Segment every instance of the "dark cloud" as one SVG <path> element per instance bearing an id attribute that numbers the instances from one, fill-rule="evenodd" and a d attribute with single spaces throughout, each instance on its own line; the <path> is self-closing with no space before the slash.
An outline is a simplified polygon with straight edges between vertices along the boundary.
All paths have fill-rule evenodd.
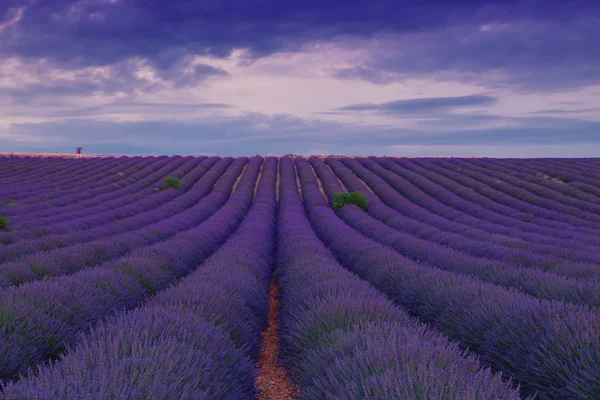
<path id="1" fill-rule="evenodd" d="M 349 105 L 336 109 L 336 111 L 355 111 L 359 112 L 364 111 L 370 111 L 379 113 L 407 115 L 429 113 L 443 111 L 450 111 L 457 108 L 465 107 L 484 106 L 492 105 L 498 100 L 494 97 L 485 95 L 469 95 L 469 96 L 425 98 L 400 100 L 378 104 L 369 103 L 363 104 L 355 104 Z"/>
<path id="2" fill-rule="evenodd" d="M 26 66 L 23 68 L 37 78 L 38 83 L 30 83 L 15 87 L 0 88 L 0 95 L 9 97 L 14 103 L 29 103 L 39 97 L 51 97 L 54 102 L 57 97 L 86 96 L 95 94 L 110 95 L 118 93 L 129 95 L 145 92 L 153 92 L 161 89 L 193 87 L 210 78 L 228 76 L 226 71 L 205 64 L 193 64 L 191 60 L 183 60 L 164 69 L 157 69 L 160 82 L 137 74 L 147 63 L 141 61 L 131 60 L 114 64 L 100 73 L 92 68 L 72 71 L 68 78 L 57 78 L 53 75 L 57 70 L 53 67 L 45 69 L 39 65 Z"/>
<path id="3" fill-rule="evenodd" d="M 600 40 L 600 26 L 597 14 L 586 14 L 583 10 L 578 17 L 560 22 L 537 19 L 526 20 L 519 18 L 505 22 L 480 20 L 450 26 L 445 29 L 414 35 L 400 36 L 393 40 L 389 40 L 379 48 L 369 49 L 371 57 L 361 65 L 332 71 L 334 77 L 345 79 L 359 79 L 381 84 L 417 77 L 439 80 L 455 80 L 480 84 L 493 88 L 512 88 L 522 91 L 558 91 L 575 89 L 600 83 Z"/>
<path id="4" fill-rule="evenodd" d="M 160 78 L 171 83 L 174 88 L 193 87 L 209 77 L 221 77 L 228 76 L 227 72 L 221 69 L 205 64 L 194 64 L 193 56 L 182 51 L 175 51 L 161 54 L 158 58 L 152 59 L 150 64 L 158 73 Z"/>
<path id="5" fill-rule="evenodd" d="M 57 0 L 49 1 L 27 0 L 3 0 L 0 5 L 0 21 L 10 22 L 20 15 L 18 22 L 0 30 L 0 59 L 15 56 L 31 60 L 43 58 L 66 69 L 119 64 L 131 59 L 145 59 L 159 71 L 159 75 L 177 88 L 195 85 L 207 76 L 224 76 L 226 72 L 207 66 L 190 66 L 193 55 L 227 57 L 233 49 L 247 49 L 250 59 L 284 51 L 297 51 L 306 43 L 337 38 L 370 38 L 388 35 L 395 37 L 383 51 L 375 52 L 363 64 L 332 71 L 333 76 L 343 79 L 360 79 L 379 84 L 420 76 L 475 82 L 497 87 L 510 86 L 525 90 L 562 90 L 600 83 L 600 46 L 599 1 L 577 0 L 567 2 L 532 0 L 447 1 L 443 0 L 324 0 L 283 1 L 269 0 L 191 1 L 185 0 L 162 1 L 158 0 Z"/>
<path id="6" fill-rule="evenodd" d="M 487 145 L 517 143 L 529 146 L 540 144 L 599 143 L 600 123 L 570 118 L 550 118 L 543 115 L 570 116 L 577 113 L 599 111 L 588 103 L 554 103 L 555 109 L 536 111 L 531 118 L 514 118 L 467 112 L 469 108 L 484 108 L 495 103 L 496 97 L 482 94 L 469 96 L 402 100 L 378 104 L 354 104 L 320 114 L 375 113 L 419 118 L 416 129 L 363 126 L 321 121 L 309 121 L 289 116 L 267 117 L 258 113 L 235 118 L 212 118 L 213 122 L 169 122 L 165 112 L 174 118 L 212 109 L 216 113 L 231 106 L 224 104 L 164 104 L 136 102 L 137 93 L 195 87 L 214 77 L 226 77 L 228 72 L 206 64 L 196 65 L 196 56 L 228 57 L 234 49 L 247 49 L 247 63 L 272 53 L 301 51 L 306 44 L 331 40 L 352 50 L 368 42 L 363 49 L 369 57 L 347 68 L 331 71 L 337 79 L 362 80 L 382 85 L 414 78 L 470 82 L 492 89 L 531 92 L 570 90 L 600 83 L 600 40 L 600 2 L 578 0 L 567 2 L 532 0 L 481 1 L 413 0 L 408 1 L 386 0 L 282 1 L 268 0 L 194 1 L 123 0 L 5 0 L 0 3 L 0 62 L 13 57 L 39 82 L 0 88 L 0 95 L 14 102 L 31 104 L 31 115 L 67 121 L 11 125 L 9 138 L 0 137 L 0 148 L 34 146 L 45 141 L 43 148 L 72 148 L 76 144 L 119 153 L 125 147 L 143 153 L 193 153 L 195 149 L 222 154 L 239 154 L 305 152 L 313 148 L 330 148 L 356 155 L 378 145 Z M 104 105 L 78 108 L 72 106 L 72 96 L 113 95 L 118 93 L 127 99 Z M 129 123 L 103 122 L 109 113 L 152 115 L 153 121 Z M 160 81 L 138 72 L 150 66 Z M 13 112 L 8 101 L 4 112 L 15 118 L 22 107 Z M 101 74 L 89 67 L 106 67 Z M 11 81 L 10 71 L 3 79 Z"/>
<path id="7" fill-rule="evenodd" d="M 436 0 L 380 0 L 375 2 L 368 0 L 293 0 L 284 2 L 273 0 L 190 1 L 180 0 L 165 1 L 157 0 L 89 0 L 85 1 L 67 0 L 39 1 L 33 0 L 4 0 L 0 6 L 0 16 L 9 21 L 15 14 L 17 9 L 25 7 L 21 18 L 14 30 L 18 34 L 15 40 L 0 40 L 2 53 L 36 58 L 44 57 L 65 63 L 81 65 L 106 65 L 135 56 L 149 58 L 161 63 L 175 52 L 224 56 L 235 48 L 244 48 L 258 56 L 289 49 L 313 40 L 326 40 L 338 35 L 353 35 L 368 37 L 376 33 L 389 32 L 397 33 L 435 31 L 460 21 L 483 20 L 501 21 L 528 18 L 555 21 L 572 19 L 581 13 L 597 7 L 591 1 L 573 1 L 569 3 L 509 0 L 500 2 L 467 0 L 459 2 Z"/>

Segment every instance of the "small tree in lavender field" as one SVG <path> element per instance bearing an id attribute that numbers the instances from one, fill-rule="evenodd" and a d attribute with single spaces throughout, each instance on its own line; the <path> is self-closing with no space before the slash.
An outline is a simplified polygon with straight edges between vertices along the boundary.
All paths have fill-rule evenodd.
<path id="1" fill-rule="evenodd" d="M 354 192 L 338 193 L 334 193 L 333 198 L 333 208 L 336 212 L 344 206 L 348 204 L 353 204 L 358 206 L 365 210 L 368 208 L 368 202 L 366 198 L 362 193 L 356 191 Z"/>
<path id="2" fill-rule="evenodd" d="M 9 224 L 8 218 L 4 216 L 0 216 L 0 230 L 4 231 L 8 231 L 8 222 Z"/>
<path id="3" fill-rule="evenodd" d="M 163 187 L 163 191 L 164 190 L 171 188 L 174 188 L 179 189 L 180 187 L 180 181 L 178 178 L 172 177 L 166 177 L 165 179 L 165 183 Z"/>

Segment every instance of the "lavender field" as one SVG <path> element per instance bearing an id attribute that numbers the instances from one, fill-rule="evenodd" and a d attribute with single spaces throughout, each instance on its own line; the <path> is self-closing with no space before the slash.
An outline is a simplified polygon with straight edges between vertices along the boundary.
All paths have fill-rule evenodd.
<path id="1" fill-rule="evenodd" d="M 51 158 L 0 157 L 0 266 L 0 399 L 242 399 L 269 398 L 257 382 L 265 332 L 272 318 L 277 319 L 277 360 L 298 391 L 278 398 L 329 399 L 558 399 L 600 400 L 600 159 L 357 158 L 343 157 L 160 157 Z M 350 203 L 334 211 L 334 198 L 342 192 L 361 192 L 369 203 L 366 210 Z M 279 306 L 276 316 L 269 312 L 275 287 Z"/>

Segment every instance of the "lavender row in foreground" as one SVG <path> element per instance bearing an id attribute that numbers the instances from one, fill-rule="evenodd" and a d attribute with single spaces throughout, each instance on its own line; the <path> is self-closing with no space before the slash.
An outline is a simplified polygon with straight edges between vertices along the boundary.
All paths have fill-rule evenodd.
<path id="1" fill-rule="evenodd" d="M 298 192 L 293 164 L 288 157 L 281 159 L 280 208 L 278 227 L 278 267 L 276 271 L 281 293 L 281 314 L 282 360 L 300 386 L 302 398 L 311 399 L 336 398 L 345 399 L 444 399 L 485 400 L 518 399 L 520 395 L 499 377 L 481 366 L 474 357 L 467 355 L 438 332 L 418 323 L 372 287 L 340 266 L 316 236 L 307 219 Z"/>
<path id="2" fill-rule="evenodd" d="M 253 399 L 257 393 L 253 385 L 256 373 L 254 366 L 257 362 L 262 331 L 266 325 L 268 309 L 267 294 L 273 262 L 274 244 L 276 159 L 267 159 L 253 205 L 238 229 L 216 253 L 176 286 L 163 291 L 141 308 L 115 316 L 102 323 L 78 341 L 59 362 L 39 367 L 35 376 L 3 388 L 3 399 L 27 399 L 120 398 L 211 400 L 216 399 Z"/>
<path id="3" fill-rule="evenodd" d="M 588 400 L 600 397 L 600 310 L 557 301 L 540 300 L 516 291 L 476 280 L 470 277 L 414 263 L 391 249 L 361 235 L 338 218 L 322 197 L 313 174 L 300 171 L 304 201 L 311 223 L 318 235 L 347 268 L 359 275 L 424 321 L 431 323 L 451 338 L 478 354 L 485 363 L 517 380 L 527 393 L 537 392 L 541 399 L 565 399 Z"/>
<path id="4" fill-rule="evenodd" d="M 0 367 L 0 379 L 13 379 L 38 363 L 58 355 L 65 350 L 65 346 L 73 342 L 79 332 L 84 331 L 101 319 L 117 310 L 134 308 L 149 295 L 165 288 L 177 279 L 188 274 L 200 263 L 214 252 L 231 234 L 238 226 L 251 204 L 258 169 L 244 174 L 235 192 L 221 209 L 201 224 L 155 245 L 140 249 L 125 257 L 110 262 L 100 267 L 87 269 L 76 274 L 51 280 L 34 282 L 0 292 L 0 353 L 3 357 Z"/>

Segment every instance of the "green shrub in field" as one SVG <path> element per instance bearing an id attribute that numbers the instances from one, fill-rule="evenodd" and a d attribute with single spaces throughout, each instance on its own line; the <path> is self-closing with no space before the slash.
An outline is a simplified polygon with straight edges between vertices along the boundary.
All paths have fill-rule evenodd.
<path id="1" fill-rule="evenodd" d="M 340 209 L 345 205 L 349 204 L 353 204 L 358 206 L 365 210 L 368 208 L 368 202 L 365 196 L 362 193 L 354 191 L 356 192 L 334 193 L 333 204 L 333 208 L 336 212 Z"/>
<path id="2" fill-rule="evenodd" d="M 172 177 L 166 177 L 165 179 L 165 183 L 163 187 L 163 190 L 165 190 L 169 188 L 174 188 L 179 189 L 180 187 L 180 181 L 178 178 Z"/>
<path id="3" fill-rule="evenodd" d="M 9 224 L 8 218 L 4 216 L 0 216 L 0 230 L 4 231 L 8 231 L 8 222 Z"/>

